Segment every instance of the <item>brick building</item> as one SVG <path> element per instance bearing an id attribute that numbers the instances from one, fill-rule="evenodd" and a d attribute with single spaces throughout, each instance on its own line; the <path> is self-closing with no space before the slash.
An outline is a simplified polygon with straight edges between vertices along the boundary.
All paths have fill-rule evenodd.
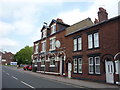
<path id="1" fill-rule="evenodd" d="M 44 24 L 41 30 L 42 35 L 41 39 L 35 42 L 34 43 L 34 53 L 33 57 L 34 61 L 33 60 L 34 66 L 37 66 L 37 71 L 39 72 L 48 73 L 55 74 L 59 75 L 59 74 L 63 75 L 64 73 L 64 62 L 66 57 L 65 52 L 65 33 L 66 35 L 65 29 L 70 26 L 66 24 L 59 18 L 56 20 L 53 19 L 49 25 L 50 26 L 45 26 Z"/>
<path id="2" fill-rule="evenodd" d="M 10 53 L 12 52 L 8 52 L 4 51 L 6 52 L 1 52 L 1 61 L 2 65 L 9 65 L 11 64 L 9 63 L 14 61 L 14 54 Z"/>
<path id="3" fill-rule="evenodd" d="M 65 76 L 69 78 L 75 78 L 80 79 L 97 81 L 109 83 L 116 83 L 120 82 L 119 79 L 119 68 L 118 68 L 120 65 L 119 61 L 120 57 L 119 55 L 120 49 L 120 36 L 119 38 L 120 33 L 119 28 L 120 30 L 120 16 L 117 16 L 113 18 L 109 19 L 108 18 L 108 14 L 104 8 L 99 8 L 98 15 L 98 19 L 95 19 L 94 23 L 92 22 L 90 18 L 85 19 L 77 23 L 70 26 L 66 24 L 65 25 L 61 19 L 54 20 L 50 23 L 49 27 L 45 26 L 41 29 L 42 34 L 42 38 L 34 43 L 34 47 L 33 64 L 36 64 L 37 68 L 37 71 L 40 72 L 54 74 Z"/>

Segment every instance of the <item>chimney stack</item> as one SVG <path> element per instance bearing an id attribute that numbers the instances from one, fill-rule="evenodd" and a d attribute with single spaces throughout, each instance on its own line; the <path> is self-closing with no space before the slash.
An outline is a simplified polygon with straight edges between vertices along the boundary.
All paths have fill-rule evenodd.
<path id="1" fill-rule="evenodd" d="M 106 9 L 105 9 L 101 7 L 100 7 L 98 12 L 98 16 L 99 22 L 104 21 L 102 20 L 107 20 L 108 18 L 108 13 L 106 11 Z"/>
<path id="2" fill-rule="evenodd" d="M 97 24 L 95 23 L 99 23 L 98 19 L 95 18 L 95 19 L 94 23 Z"/>
<path id="3" fill-rule="evenodd" d="M 57 17 L 57 21 L 63 23 L 62 19 L 58 18 Z"/>

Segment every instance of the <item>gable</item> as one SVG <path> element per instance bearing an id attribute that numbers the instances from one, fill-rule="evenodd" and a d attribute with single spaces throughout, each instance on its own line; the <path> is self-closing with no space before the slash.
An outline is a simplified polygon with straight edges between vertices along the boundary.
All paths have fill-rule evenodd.
<path id="1" fill-rule="evenodd" d="M 86 18 L 88 19 L 85 19 L 77 23 L 72 25 L 66 29 L 66 35 L 67 35 L 73 32 L 85 27 L 92 26 L 93 24 L 93 23 L 90 18 Z"/>

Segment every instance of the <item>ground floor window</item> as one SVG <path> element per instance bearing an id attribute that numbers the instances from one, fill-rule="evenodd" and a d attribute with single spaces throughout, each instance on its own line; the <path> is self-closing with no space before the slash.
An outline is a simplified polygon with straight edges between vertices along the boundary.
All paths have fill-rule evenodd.
<path id="1" fill-rule="evenodd" d="M 41 66 L 45 66 L 45 58 L 43 58 L 45 57 L 41 58 Z"/>
<path id="2" fill-rule="evenodd" d="M 55 57 L 53 56 L 54 57 L 50 57 L 50 67 L 55 67 Z"/>
<path id="3" fill-rule="evenodd" d="M 74 73 L 82 73 L 82 58 L 74 58 Z"/>
<path id="4" fill-rule="evenodd" d="M 98 56 L 92 57 L 92 56 L 88 58 L 89 62 L 89 74 L 100 74 L 100 57 Z"/>

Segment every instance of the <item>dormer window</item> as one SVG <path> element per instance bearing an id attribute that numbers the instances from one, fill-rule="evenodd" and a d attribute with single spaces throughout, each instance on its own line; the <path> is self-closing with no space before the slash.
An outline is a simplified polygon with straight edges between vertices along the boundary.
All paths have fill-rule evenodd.
<path id="1" fill-rule="evenodd" d="M 45 28 L 43 31 L 43 37 L 44 39 L 47 35 L 47 30 Z"/>
<path id="2" fill-rule="evenodd" d="M 56 24 L 52 24 L 54 25 L 51 25 L 51 34 L 55 33 L 56 31 Z"/>

